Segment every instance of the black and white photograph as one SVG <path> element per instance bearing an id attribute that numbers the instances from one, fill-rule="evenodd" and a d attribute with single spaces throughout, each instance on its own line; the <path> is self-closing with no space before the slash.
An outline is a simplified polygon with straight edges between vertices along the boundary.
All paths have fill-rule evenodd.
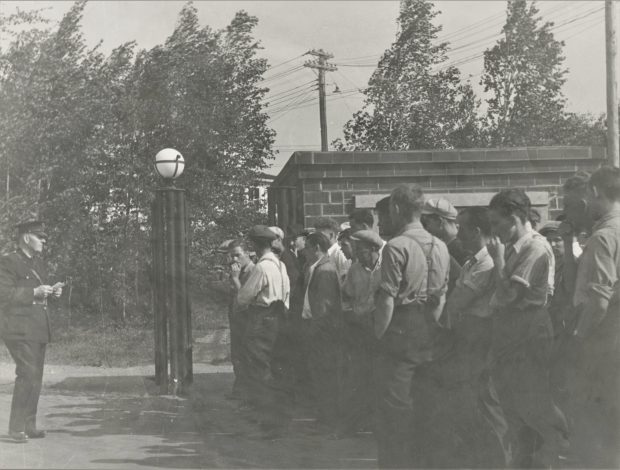
<path id="1" fill-rule="evenodd" d="M 620 102 L 618 98 L 620 0 L 0 0 L 0 468 L 15 469 L 620 469 Z"/>

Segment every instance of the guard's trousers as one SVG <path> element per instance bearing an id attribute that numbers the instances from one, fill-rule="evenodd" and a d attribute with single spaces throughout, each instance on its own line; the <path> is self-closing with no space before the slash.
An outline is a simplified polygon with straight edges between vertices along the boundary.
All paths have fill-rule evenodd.
<path id="1" fill-rule="evenodd" d="M 9 431 L 16 432 L 32 431 L 36 429 L 36 415 L 42 383 L 46 347 L 45 343 L 14 340 L 5 340 L 6 345 L 16 364 L 16 379 L 13 393 L 9 425 Z"/>
<path id="2" fill-rule="evenodd" d="M 273 428 L 287 426 L 289 419 L 286 391 L 282 385 L 282 378 L 277 366 L 277 356 L 276 345 L 280 329 L 281 315 L 274 306 L 264 307 L 252 305 L 248 309 L 248 322 L 245 337 L 245 354 L 246 358 L 243 362 L 244 375 L 247 379 L 248 396 L 250 403 L 254 405 L 260 416 L 261 423 L 264 428 Z"/>
<path id="3" fill-rule="evenodd" d="M 379 342 L 377 364 L 374 369 L 376 374 L 377 410 L 375 433 L 377 439 L 379 468 L 410 468 L 411 453 L 416 451 L 416 443 L 412 441 L 413 432 L 411 426 L 415 425 L 412 418 L 413 404 L 411 394 L 411 386 L 417 367 L 430 360 L 432 348 L 432 325 L 427 321 L 421 307 L 417 305 L 397 306 L 386 332 Z M 415 406 L 425 406 L 416 402 Z"/>

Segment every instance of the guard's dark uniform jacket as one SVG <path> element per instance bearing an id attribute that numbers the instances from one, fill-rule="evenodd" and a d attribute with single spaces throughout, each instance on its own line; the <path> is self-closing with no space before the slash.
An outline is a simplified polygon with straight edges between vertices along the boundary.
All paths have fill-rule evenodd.
<path id="1" fill-rule="evenodd" d="M 47 343 L 51 340 L 50 326 L 46 302 L 34 299 L 34 288 L 47 283 L 47 273 L 42 263 L 36 258 L 28 258 L 22 251 L 17 251 L 0 258 L 0 335 L 3 340 L 17 340 L 41 343 Z"/>

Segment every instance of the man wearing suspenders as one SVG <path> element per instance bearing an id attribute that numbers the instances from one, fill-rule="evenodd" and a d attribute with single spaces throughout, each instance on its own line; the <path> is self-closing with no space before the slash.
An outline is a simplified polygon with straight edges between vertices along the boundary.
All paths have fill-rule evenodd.
<path id="1" fill-rule="evenodd" d="M 437 312 L 441 312 L 445 297 L 450 260 L 446 244 L 426 232 L 419 221 L 424 203 L 424 195 L 418 185 L 409 186 L 402 185 L 392 191 L 389 204 L 390 217 L 397 233 L 383 249 L 380 286 L 376 299 L 374 322 L 375 335 L 379 340 L 379 354 L 377 368 L 377 420 L 376 433 L 378 445 L 378 463 L 380 468 L 410 468 L 411 457 L 413 404 L 411 397 L 411 384 L 417 368 L 432 359 L 434 331 L 437 326 Z M 443 278 L 443 286 L 436 281 Z"/>
<path id="2" fill-rule="evenodd" d="M 289 420 L 286 405 L 286 393 L 279 381 L 278 372 L 274 366 L 276 340 L 288 312 L 290 287 L 286 267 L 271 250 L 271 243 L 277 236 L 265 226 L 257 225 L 250 230 L 249 237 L 255 246 L 259 259 L 246 282 L 240 289 L 237 298 L 239 307 L 247 306 L 248 323 L 245 336 L 245 345 L 246 359 L 243 365 L 248 368 L 244 376 L 247 377 L 250 401 L 259 412 L 262 437 L 267 439 L 280 437 L 286 430 Z"/>

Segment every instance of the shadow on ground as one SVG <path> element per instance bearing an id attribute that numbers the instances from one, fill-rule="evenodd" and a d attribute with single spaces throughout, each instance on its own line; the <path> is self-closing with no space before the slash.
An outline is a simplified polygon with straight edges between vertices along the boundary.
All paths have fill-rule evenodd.
<path id="1" fill-rule="evenodd" d="M 232 374 L 226 373 L 196 374 L 190 395 L 185 399 L 157 395 L 157 388 L 152 378 L 136 376 L 110 377 L 72 377 L 47 388 L 45 400 L 51 402 L 52 395 L 57 398 L 47 408 L 46 421 L 56 424 L 50 431 L 50 437 L 63 436 L 62 442 L 71 443 L 74 452 L 80 452 L 81 445 L 90 446 L 99 440 L 120 440 L 118 449 L 108 448 L 105 456 L 101 452 L 91 453 L 90 463 L 95 467 L 120 468 L 135 466 L 167 468 L 372 468 L 376 467 L 374 440 L 368 435 L 340 440 L 329 440 L 315 425 L 306 412 L 297 409 L 288 435 L 281 440 L 267 441 L 255 438 L 258 428 L 245 413 L 238 411 L 238 404 L 224 399 L 232 383 Z"/>

